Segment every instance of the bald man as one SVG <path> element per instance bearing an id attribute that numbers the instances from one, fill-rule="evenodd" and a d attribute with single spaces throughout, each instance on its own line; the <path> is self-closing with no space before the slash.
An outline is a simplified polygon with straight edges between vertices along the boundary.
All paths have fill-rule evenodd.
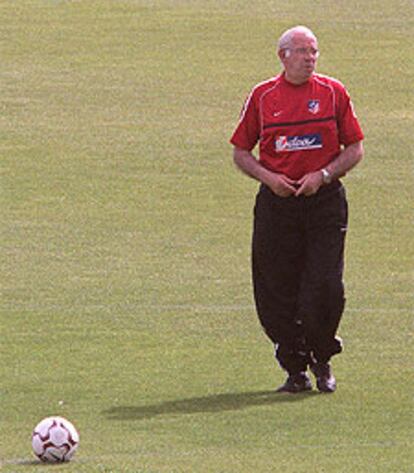
<path id="1" fill-rule="evenodd" d="M 264 331 L 275 346 L 275 355 L 280 365 L 287 373 L 287 381 L 276 391 L 283 393 L 298 393 L 311 390 L 313 386 L 306 370 L 313 372 L 319 392 L 330 393 L 335 391 L 336 385 L 330 362 L 332 356 L 342 351 L 342 342 L 336 335 L 345 305 L 343 278 L 344 248 L 348 217 L 345 190 L 340 180 L 363 158 L 363 135 L 347 90 L 339 81 L 315 72 L 319 52 L 317 38 L 311 30 L 304 26 L 295 26 L 282 34 L 278 42 L 277 53 L 283 69 L 278 75 L 255 86 L 246 100 L 239 121 L 231 138 L 234 162 L 240 170 L 260 183 L 255 205 L 252 250 L 252 270 L 254 294 L 258 316 Z M 258 143 L 258 157 L 252 152 Z"/>

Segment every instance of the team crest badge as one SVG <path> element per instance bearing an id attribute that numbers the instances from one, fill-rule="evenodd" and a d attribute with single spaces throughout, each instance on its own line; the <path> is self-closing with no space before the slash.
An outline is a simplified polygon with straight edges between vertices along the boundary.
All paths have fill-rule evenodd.
<path id="1" fill-rule="evenodd" d="M 319 112 L 320 108 L 320 104 L 319 100 L 309 100 L 308 103 L 308 108 L 309 112 L 313 114 L 317 114 Z"/>

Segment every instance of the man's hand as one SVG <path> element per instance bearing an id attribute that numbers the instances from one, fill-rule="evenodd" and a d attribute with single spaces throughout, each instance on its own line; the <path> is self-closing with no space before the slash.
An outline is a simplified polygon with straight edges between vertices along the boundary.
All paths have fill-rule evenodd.
<path id="1" fill-rule="evenodd" d="M 338 156 L 326 166 L 326 169 L 334 180 L 342 177 L 356 165 L 360 162 L 363 157 L 364 153 L 362 141 L 360 141 L 347 146 L 346 146 Z M 317 171 L 305 175 L 297 182 L 298 188 L 295 194 L 297 196 L 301 195 L 310 196 L 316 193 L 323 184 L 323 177 L 321 171 Z"/>
<path id="2" fill-rule="evenodd" d="M 297 182 L 281 174 L 275 173 L 265 168 L 259 163 L 251 152 L 234 146 L 233 158 L 235 163 L 239 169 L 247 175 L 261 182 L 270 188 L 274 194 L 283 197 L 294 195 L 297 189 Z"/>
<path id="3" fill-rule="evenodd" d="M 315 171 L 317 172 L 312 172 L 305 175 L 299 180 L 296 183 L 297 186 L 299 186 L 295 192 L 295 196 L 301 196 L 299 195 L 309 196 L 314 195 L 319 189 L 323 183 L 323 177 L 321 171 Z"/>
<path id="4" fill-rule="evenodd" d="M 273 193 L 281 197 L 287 197 L 295 194 L 297 190 L 297 183 L 293 180 L 284 175 L 280 174 L 273 173 L 267 177 L 266 181 L 266 185 L 271 189 Z"/>

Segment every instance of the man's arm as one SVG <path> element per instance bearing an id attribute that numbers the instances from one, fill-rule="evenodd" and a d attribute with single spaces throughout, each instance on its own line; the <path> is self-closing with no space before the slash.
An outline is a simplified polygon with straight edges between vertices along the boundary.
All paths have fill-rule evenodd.
<path id="1" fill-rule="evenodd" d="M 337 179 L 342 177 L 354 167 L 362 160 L 364 153 L 362 141 L 359 141 L 348 146 L 342 150 L 338 157 L 328 164 L 325 168 L 333 179 Z M 323 178 L 321 170 L 304 175 L 298 182 L 299 186 L 295 194 L 296 196 L 303 195 L 307 196 L 315 194 L 323 184 Z"/>
<path id="2" fill-rule="evenodd" d="M 272 172 L 262 166 L 251 152 L 237 147 L 235 145 L 233 152 L 233 158 L 236 165 L 243 173 L 256 180 L 266 185 L 276 194 L 282 197 L 286 197 L 292 195 L 296 192 L 295 182 L 284 175 Z"/>
<path id="3" fill-rule="evenodd" d="M 327 165 L 325 169 L 329 172 L 333 179 L 337 179 L 342 177 L 354 167 L 362 160 L 364 153 L 363 144 L 361 140 L 348 146 L 343 150 L 337 158 Z"/>

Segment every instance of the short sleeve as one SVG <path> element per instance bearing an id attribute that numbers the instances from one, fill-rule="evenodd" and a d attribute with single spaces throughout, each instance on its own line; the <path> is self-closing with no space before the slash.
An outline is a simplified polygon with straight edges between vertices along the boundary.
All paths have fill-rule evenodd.
<path id="1" fill-rule="evenodd" d="M 337 117 L 340 143 L 346 146 L 362 140 L 364 136 L 357 117 L 349 94 L 344 87 L 339 95 Z"/>
<path id="2" fill-rule="evenodd" d="M 235 130 L 230 140 L 232 144 L 242 149 L 250 151 L 255 147 L 260 137 L 260 120 L 258 108 L 255 102 L 255 95 L 253 91 L 246 100 L 240 115 L 240 118 Z"/>

